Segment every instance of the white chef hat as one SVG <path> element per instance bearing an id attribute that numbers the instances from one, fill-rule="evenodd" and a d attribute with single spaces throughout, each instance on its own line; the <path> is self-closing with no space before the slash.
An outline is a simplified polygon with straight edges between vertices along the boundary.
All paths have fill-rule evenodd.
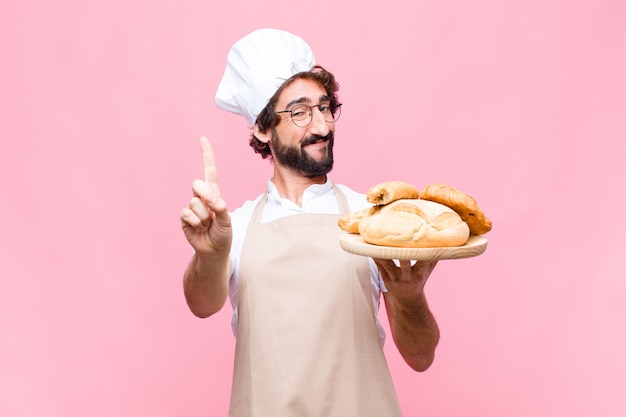
<path id="1" fill-rule="evenodd" d="M 285 31 L 274 29 L 259 29 L 247 35 L 235 43 L 229 51 L 226 68 L 215 97 L 216 104 L 220 108 L 243 116 L 250 127 L 253 127 L 259 114 L 284 81 L 297 73 L 311 70 L 315 64 L 315 60 L 312 50 L 304 40 L 297 36 Z"/>

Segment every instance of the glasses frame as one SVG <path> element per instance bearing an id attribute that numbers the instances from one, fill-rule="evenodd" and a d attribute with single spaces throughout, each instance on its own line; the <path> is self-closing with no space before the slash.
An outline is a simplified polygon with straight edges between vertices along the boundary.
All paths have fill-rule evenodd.
<path id="1" fill-rule="evenodd" d="M 319 111 L 323 114 L 320 107 L 325 104 L 321 103 L 312 106 L 305 103 L 299 103 L 295 105 L 294 104 L 294 108 L 300 106 L 305 106 L 309 108 L 309 120 L 306 124 L 302 125 L 295 121 L 293 117 L 293 109 L 291 110 L 275 111 L 274 113 L 280 114 L 285 113 L 290 113 L 290 117 L 292 121 L 297 127 L 304 128 L 310 125 L 313 119 L 312 112 L 313 114 L 313 108 L 317 107 Z M 324 118 L 325 122 L 330 123 L 334 123 L 340 118 L 341 114 L 341 109 L 342 103 L 338 103 L 333 106 L 329 104 L 328 106 L 331 111 L 331 115 L 333 119 L 329 121 Z M 335 117 L 336 112 L 338 112 L 337 116 Z"/>

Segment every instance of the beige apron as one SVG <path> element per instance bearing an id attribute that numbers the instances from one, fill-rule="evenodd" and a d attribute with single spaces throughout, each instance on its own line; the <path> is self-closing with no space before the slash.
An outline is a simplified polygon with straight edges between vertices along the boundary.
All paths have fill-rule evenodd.
<path id="1" fill-rule="evenodd" d="M 230 417 L 334 417 L 400 416 L 401 414 L 390 375 L 377 333 L 367 258 L 349 254 L 339 248 L 337 215 L 319 214 L 296 214 L 262 225 L 261 218 L 267 197 L 267 192 L 255 209 L 242 249 L 238 288 L 238 331 L 230 412 Z M 335 186 L 334 190 L 343 214 L 350 212 L 345 197 Z"/>

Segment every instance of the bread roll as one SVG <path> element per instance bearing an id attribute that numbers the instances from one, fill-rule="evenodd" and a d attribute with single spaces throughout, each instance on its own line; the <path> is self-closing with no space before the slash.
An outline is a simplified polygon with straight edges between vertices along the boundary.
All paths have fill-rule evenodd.
<path id="1" fill-rule="evenodd" d="M 466 243 L 470 233 L 468 225 L 450 208 L 435 202 L 417 199 L 401 199 L 382 206 L 376 207 L 362 217 L 358 223 L 358 231 L 364 241 L 373 244 L 386 246 L 414 248 L 427 247 L 445 247 L 460 246 Z"/>
<path id="2" fill-rule="evenodd" d="M 419 197 L 419 189 L 412 185 L 401 181 L 390 181 L 388 182 L 381 183 L 369 189 L 366 195 L 367 201 L 375 205 L 384 205 L 400 199 L 415 199 Z"/>
<path id="3" fill-rule="evenodd" d="M 420 194 L 421 199 L 437 202 L 449 207 L 459 214 L 462 220 L 466 222 L 470 229 L 470 233 L 474 235 L 480 235 L 489 232 L 492 227 L 491 219 L 487 218 L 476 202 L 472 197 L 453 187 L 443 184 L 430 184 L 424 188 Z"/>
<path id="4" fill-rule="evenodd" d="M 355 234 L 358 233 L 358 226 L 361 219 L 370 212 L 373 208 L 368 208 L 346 214 L 339 217 L 338 222 L 339 227 L 346 232 Z"/>

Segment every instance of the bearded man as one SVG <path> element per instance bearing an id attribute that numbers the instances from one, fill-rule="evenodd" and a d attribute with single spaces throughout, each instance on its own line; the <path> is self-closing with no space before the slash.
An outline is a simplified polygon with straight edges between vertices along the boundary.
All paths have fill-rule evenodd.
<path id="1" fill-rule="evenodd" d="M 401 412 L 383 351 L 385 334 L 377 313 L 382 294 L 394 342 L 409 367 L 422 372 L 431 365 L 439 338 L 438 327 L 425 299 L 424 286 L 436 263 L 372 259 L 347 253 L 340 248 L 338 216 L 369 207 L 364 195 L 328 179 L 333 165 L 334 130 L 342 109 L 337 96 L 338 86 L 333 75 L 315 62 L 311 49 L 300 37 L 275 29 L 260 29 L 244 37 L 231 48 L 225 73 L 215 97 L 218 107 L 243 116 L 253 131 L 249 142 L 257 154 L 272 161 L 274 171 L 264 192 L 230 213 L 219 191 L 213 152 L 207 139 L 201 138 L 205 179 L 193 181 L 193 196 L 180 215 L 183 231 L 194 252 L 183 279 L 185 296 L 191 311 L 198 317 L 208 317 L 220 310 L 229 296 L 234 310 L 231 324 L 236 337 L 235 363 L 229 416 L 271 416 L 401 416 Z"/>

